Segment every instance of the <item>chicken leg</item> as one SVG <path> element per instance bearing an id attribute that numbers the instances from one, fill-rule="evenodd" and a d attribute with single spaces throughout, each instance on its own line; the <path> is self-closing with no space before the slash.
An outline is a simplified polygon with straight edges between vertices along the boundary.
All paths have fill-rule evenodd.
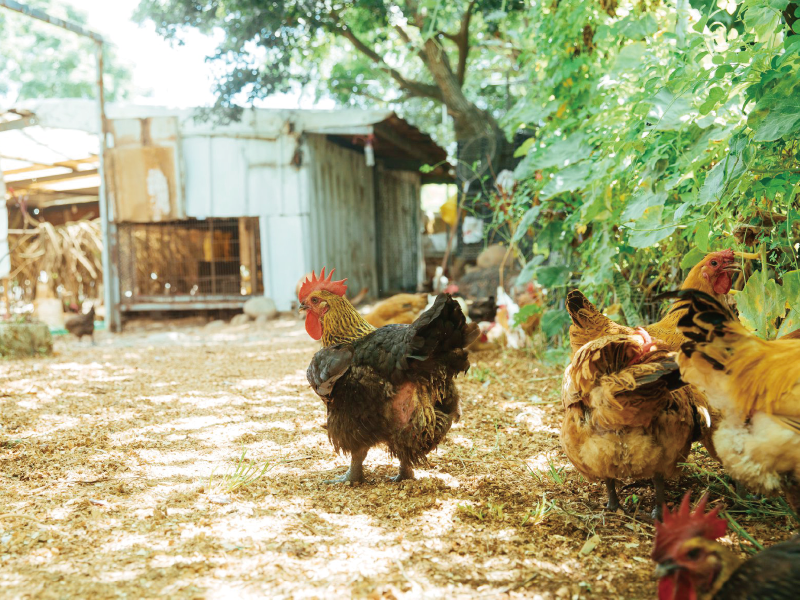
<path id="1" fill-rule="evenodd" d="M 325 483 L 332 484 L 344 483 L 348 482 L 355 483 L 360 483 L 364 481 L 363 467 L 363 463 L 367 455 L 369 448 L 361 450 L 355 451 L 351 453 L 351 464 L 347 471 L 344 475 L 335 478 L 331 480 L 326 480 Z"/>
<path id="2" fill-rule="evenodd" d="M 616 487 L 616 480 L 612 478 L 607 478 L 605 481 L 607 491 L 608 499 L 606 509 L 612 512 L 616 512 L 620 507 L 619 499 L 618 499 Z"/>
<path id="3" fill-rule="evenodd" d="M 414 472 L 412 466 L 407 462 L 401 461 L 399 474 L 389 479 L 394 482 L 399 482 L 405 480 L 411 480 L 415 479 Z"/>

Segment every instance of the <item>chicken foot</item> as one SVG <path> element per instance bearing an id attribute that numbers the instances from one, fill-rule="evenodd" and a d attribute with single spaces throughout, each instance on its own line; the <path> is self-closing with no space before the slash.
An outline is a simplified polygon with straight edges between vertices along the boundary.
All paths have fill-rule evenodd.
<path id="1" fill-rule="evenodd" d="M 415 479 L 414 472 L 412 467 L 409 463 L 401 461 L 399 474 L 389 479 L 394 482 L 399 482 L 405 480 L 411 480 Z"/>
<path id="2" fill-rule="evenodd" d="M 335 478 L 331 480 L 326 480 L 325 483 L 332 484 L 344 483 L 348 482 L 355 483 L 360 483 L 364 481 L 363 467 L 363 463 L 367 455 L 369 448 L 361 450 L 355 451 L 351 453 L 351 464 L 347 471 L 344 475 Z"/>

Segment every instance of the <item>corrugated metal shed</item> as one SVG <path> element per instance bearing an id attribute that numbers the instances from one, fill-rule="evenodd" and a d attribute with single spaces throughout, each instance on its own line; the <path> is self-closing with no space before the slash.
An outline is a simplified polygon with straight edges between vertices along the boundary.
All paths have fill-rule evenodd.
<path id="1" fill-rule="evenodd" d="M 421 280 L 421 239 L 418 192 L 423 181 L 451 181 L 445 151 L 424 134 L 389 111 L 336 110 L 319 111 L 247 109 L 239 121 L 224 124 L 197 120 L 195 110 L 175 110 L 156 107 L 111 105 L 107 107 L 109 126 L 107 178 L 115 221 L 121 227 L 135 224 L 221 218 L 257 218 L 264 293 L 272 297 L 280 310 L 288 310 L 295 300 L 295 285 L 300 276 L 312 269 L 336 267 L 338 276 L 347 277 L 353 294 L 366 286 L 372 295 L 414 289 Z M 34 116 L 42 128 L 76 129 L 96 134 L 95 104 L 82 100 L 26 102 L 15 108 L 16 114 Z M 378 168 L 366 158 L 365 147 L 373 149 Z M 420 173 L 422 164 L 438 165 L 431 174 Z M 128 298 L 127 309 L 135 309 L 135 298 Z M 149 297 L 147 307 L 156 306 Z"/>

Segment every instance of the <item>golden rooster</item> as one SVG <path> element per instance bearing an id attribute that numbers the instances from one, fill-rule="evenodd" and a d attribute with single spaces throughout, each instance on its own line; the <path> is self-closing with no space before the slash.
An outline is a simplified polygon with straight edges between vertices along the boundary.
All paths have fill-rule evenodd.
<path id="1" fill-rule="evenodd" d="M 708 497 L 704 495 L 694 511 L 690 511 L 690 494 L 686 493 L 678 511 L 665 513 L 663 523 L 655 523 L 656 533 L 651 557 L 657 564 L 655 575 L 659 580 L 658 600 L 795 600 L 800 586 L 800 536 L 774 545 L 743 561 L 728 548 L 716 540 L 724 536 L 727 529 L 727 521 L 718 516 L 720 506 L 705 514 Z"/>
<path id="2" fill-rule="evenodd" d="M 560 437 L 565 452 L 578 471 L 591 481 L 604 480 L 607 488 L 609 510 L 615 511 L 620 507 L 616 489 L 616 479 L 653 479 L 656 503 L 652 515 L 659 519 L 664 499 L 664 480 L 675 475 L 679 462 L 685 462 L 693 440 L 698 436 L 699 416 L 690 394 L 679 388 L 686 386 L 680 379 L 674 354 L 659 348 L 660 341 L 652 339 L 645 330 L 639 329 L 635 334 L 616 334 L 588 342 L 576 352 L 565 373 L 562 398 L 565 410 Z"/>
<path id="3" fill-rule="evenodd" d="M 330 274 L 326 279 L 324 268 L 319 279 L 314 275 L 301 286 L 299 300 L 306 313 L 306 330 L 313 339 L 322 339 L 324 348 L 315 354 L 307 371 L 308 381 L 327 406 L 327 433 L 335 449 L 351 455 L 351 465 L 346 474 L 333 482 L 358 482 L 363 480 L 363 463 L 370 448 L 384 443 L 391 454 L 400 459 L 400 471 L 394 481 L 414 478 L 413 467 L 426 463 L 426 455 L 440 443 L 461 414 L 460 398 L 453 378 L 470 367 L 466 348 L 478 335 L 478 325 L 467 323 L 459 303 L 447 294 L 440 294 L 430 308 L 411 324 L 392 324 L 377 329 L 368 324 L 346 298 L 344 281 L 333 281 Z"/>
<path id="4" fill-rule="evenodd" d="M 621 334 L 632 335 L 635 329 L 616 323 L 604 315 L 578 290 L 574 290 L 568 294 L 566 306 L 572 320 L 569 332 L 572 351 L 575 352 L 585 344 L 602 336 Z M 732 285 L 731 272 L 738 269 L 735 260 L 735 254 L 731 249 L 710 254 L 691 269 L 684 282 L 681 289 L 698 289 L 722 299 L 730 290 Z M 684 339 L 677 329 L 677 323 L 684 311 L 685 302 L 679 301 L 674 303 L 661 321 L 644 327 L 650 335 L 661 340 L 661 349 L 677 350 Z"/>
<path id="5" fill-rule="evenodd" d="M 794 507 L 800 507 L 800 366 L 800 339 L 785 338 L 769 341 L 761 339 L 748 331 L 728 308 L 709 295 L 697 290 L 684 290 L 673 294 L 688 304 L 688 310 L 677 324 L 687 341 L 682 345 L 677 359 L 684 380 L 706 392 L 710 405 L 720 412 L 721 418 L 712 438 L 723 465 L 736 480 L 760 493 L 773 494 L 784 489 Z"/>

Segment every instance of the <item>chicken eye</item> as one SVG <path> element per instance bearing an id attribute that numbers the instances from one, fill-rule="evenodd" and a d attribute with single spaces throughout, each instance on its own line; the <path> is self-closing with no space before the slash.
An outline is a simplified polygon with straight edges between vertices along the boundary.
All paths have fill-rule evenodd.
<path id="1" fill-rule="evenodd" d="M 318 302 L 318 298 L 314 297 L 315 298 L 311 298 L 313 299 L 311 300 L 313 304 L 317 304 Z"/>
<path id="2" fill-rule="evenodd" d="M 711 266 L 714 267 L 718 266 L 718 261 L 714 260 L 713 259 L 710 263 Z"/>
<path id="3" fill-rule="evenodd" d="M 701 554 L 701 553 L 700 549 L 696 548 L 694 548 L 687 553 L 687 557 L 690 559 L 695 560 L 699 558 Z"/>

